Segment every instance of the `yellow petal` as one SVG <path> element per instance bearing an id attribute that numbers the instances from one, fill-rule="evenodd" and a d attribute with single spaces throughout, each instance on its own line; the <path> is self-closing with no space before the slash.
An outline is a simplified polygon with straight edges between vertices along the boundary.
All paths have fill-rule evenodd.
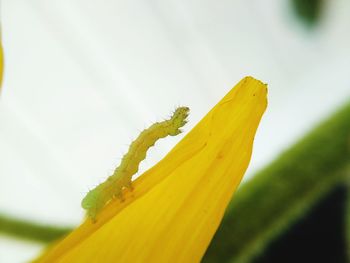
<path id="1" fill-rule="evenodd" d="M 242 80 L 182 139 L 165 158 L 145 173 L 134 182 L 134 191 L 125 193 L 126 201 L 122 203 L 116 200 L 107 205 L 97 218 L 97 223 L 93 224 L 88 220 L 62 241 L 51 248 L 40 258 L 38 262 L 114 262 L 199 262 L 211 240 L 222 218 L 228 203 L 242 178 L 250 160 L 253 142 L 256 130 L 267 105 L 266 96 L 267 92 L 266 85 L 251 77 L 247 77 Z"/>

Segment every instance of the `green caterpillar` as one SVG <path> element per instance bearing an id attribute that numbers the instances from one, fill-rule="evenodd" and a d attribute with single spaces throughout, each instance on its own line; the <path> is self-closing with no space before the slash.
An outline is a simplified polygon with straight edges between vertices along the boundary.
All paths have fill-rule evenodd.
<path id="1" fill-rule="evenodd" d="M 169 135 L 174 136 L 183 132 L 179 129 L 187 123 L 186 119 L 189 113 L 189 107 L 178 107 L 170 119 L 160 122 L 155 123 L 148 128 L 142 131 L 136 140 L 132 142 L 127 153 L 123 157 L 119 166 L 115 170 L 113 174 L 107 180 L 88 192 L 86 196 L 83 199 L 81 204 L 83 208 L 87 210 L 87 214 L 92 220 L 94 223 L 96 220 L 96 216 L 99 212 L 111 199 L 116 198 L 123 200 L 122 192 L 123 188 L 133 189 L 131 178 L 138 171 L 140 162 L 145 159 L 148 149 L 153 146 L 158 139 L 163 138 Z"/>

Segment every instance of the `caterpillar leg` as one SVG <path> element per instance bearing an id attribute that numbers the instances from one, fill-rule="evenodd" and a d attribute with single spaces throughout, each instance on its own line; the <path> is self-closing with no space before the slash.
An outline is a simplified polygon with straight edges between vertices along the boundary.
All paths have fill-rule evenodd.
<path id="1" fill-rule="evenodd" d="M 130 190 L 131 191 L 135 190 L 134 189 L 132 182 L 131 181 L 126 184 L 126 188 Z"/>
<path id="2" fill-rule="evenodd" d="M 93 222 L 91 223 L 96 223 L 97 220 L 96 219 L 97 212 L 94 206 L 92 209 L 87 210 L 87 213 L 86 214 L 88 218 L 91 218 L 89 219 Z"/>
<path id="3" fill-rule="evenodd" d="M 122 190 L 119 191 L 119 192 L 113 195 L 114 198 L 118 198 L 122 203 L 123 201 L 124 203 L 125 199 L 123 195 Z"/>
<path id="4" fill-rule="evenodd" d="M 97 222 L 96 215 L 90 215 L 87 217 L 89 217 L 93 224 Z"/>

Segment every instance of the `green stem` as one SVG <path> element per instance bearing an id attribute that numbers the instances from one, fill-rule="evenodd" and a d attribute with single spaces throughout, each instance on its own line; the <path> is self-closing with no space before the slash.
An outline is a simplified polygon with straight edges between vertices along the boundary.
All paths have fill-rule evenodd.
<path id="1" fill-rule="evenodd" d="M 349 161 L 350 115 L 350 103 L 339 112 L 314 130 L 283 154 L 276 160 L 239 189 L 232 201 L 221 224 L 204 257 L 203 262 L 229 262 L 234 263 L 251 262 L 253 258 L 264 250 L 269 243 L 300 218 L 319 200 L 339 184 L 344 182 Z"/>
<path id="2" fill-rule="evenodd" d="M 32 222 L 15 218 L 1 214 L 0 215 L 0 233 L 10 235 L 18 238 L 47 243 L 55 240 L 63 236 L 72 230 L 72 228 L 66 227 L 59 227 L 39 224 Z"/>

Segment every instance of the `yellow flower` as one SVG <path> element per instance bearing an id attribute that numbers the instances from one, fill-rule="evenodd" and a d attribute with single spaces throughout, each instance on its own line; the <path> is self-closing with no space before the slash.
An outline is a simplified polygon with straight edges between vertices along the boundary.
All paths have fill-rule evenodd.
<path id="1" fill-rule="evenodd" d="M 87 220 L 64 239 L 50 247 L 36 262 L 188 262 L 199 262 L 219 225 L 228 203 L 241 180 L 249 163 L 256 130 L 267 105 L 267 90 L 266 85 L 251 77 L 246 77 L 237 84 L 169 153 L 165 158 L 134 181 L 134 191 L 125 193 L 125 201 L 113 200 L 98 215 L 96 224 Z"/>

